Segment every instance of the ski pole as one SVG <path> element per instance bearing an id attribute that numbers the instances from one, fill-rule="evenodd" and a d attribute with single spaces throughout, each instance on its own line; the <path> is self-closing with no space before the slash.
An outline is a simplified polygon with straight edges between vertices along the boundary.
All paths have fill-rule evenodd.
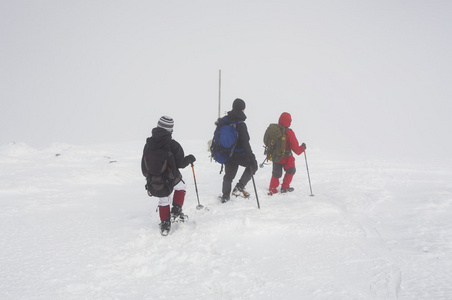
<path id="1" fill-rule="evenodd" d="M 195 164 L 191 163 L 193 174 L 194 181 L 195 187 L 198 203 L 198 206 L 197 204 L 196 209 L 200 210 L 204 208 L 204 206 L 200 204 L 199 196 L 197 186 L 196 178 L 195 176 L 194 165 Z"/>
<path id="2" fill-rule="evenodd" d="M 257 202 L 258 208 L 259 209 L 260 209 L 260 205 L 259 201 L 256 187 L 254 177 L 252 173 L 252 179 L 255 192 Z"/>
<path id="3" fill-rule="evenodd" d="M 306 165 L 307 172 L 309 183 L 311 193 L 310 196 L 314 196 L 312 192 L 312 190 L 310 178 L 308 164 L 306 155 L 306 151 L 304 151 L 304 153 Z"/>

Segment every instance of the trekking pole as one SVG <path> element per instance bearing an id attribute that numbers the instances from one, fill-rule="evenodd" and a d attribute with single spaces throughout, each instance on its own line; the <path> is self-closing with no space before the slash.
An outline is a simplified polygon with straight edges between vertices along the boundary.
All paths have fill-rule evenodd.
<path id="1" fill-rule="evenodd" d="M 198 205 L 196 207 L 197 210 L 200 210 L 204 208 L 204 206 L 200 204 L 198 191 L 197 186 L 196 178 L 195 176 L 194 165 L 195 164 L 191 163 L 193 174 L 194 181 L 195 187 L 198 203 Z"/>
<path id="2" fill-rule="evenodd" d="M 256 187 L 254 177 L 252 174 L 252 179 L 255 192 L 257 202 L 258 208 L 259 209 L 260 209 L 260 205 L 259 201 Z"/>
<path id="3" fill-rule="evenodd" d="M 308 166 L 306 154 L 306 151 L 304 151 L 304 153 L 306 165 L 307 172 L 309 183 L 311 193 L 310 196 L 314 196 L 312 192 L 312 190 L 310 178 Z"/>

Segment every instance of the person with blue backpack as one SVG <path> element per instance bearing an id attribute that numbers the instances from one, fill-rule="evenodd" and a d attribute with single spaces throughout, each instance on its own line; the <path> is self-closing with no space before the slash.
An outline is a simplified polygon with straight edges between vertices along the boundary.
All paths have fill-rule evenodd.
<path id="1" fill-rule="evenodd" d="M 215 131 L 211 149 L 213 158 L 224 166 L 225 173 L 223 177 L 222 194 L 220 197 L 221 202 L 224 203 L 230 200 L 231 190 L 234 196 L 248 198 L 249 194 L 245 189 L 246 185 L 251 179 L 257 170 L 257 161 L 250 145 L 250 138 L 245 120 L 247 118 L 244 112 L 246 105 L 242 99 L 238 98 L 233 101 L 232 110 L 228 112 L 226 116 L 218 119 L 215 123 L 217 127 Z M 233 190 L 232 189 L 232 183 L 237 174 L 239 166 L 246 167 Z"/>

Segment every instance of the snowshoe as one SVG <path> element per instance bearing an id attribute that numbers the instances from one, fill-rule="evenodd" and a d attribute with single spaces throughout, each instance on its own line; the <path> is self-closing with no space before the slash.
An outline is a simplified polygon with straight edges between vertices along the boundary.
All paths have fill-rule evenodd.
<path id="1" fill-rule="evenodd" d="M 160 224 L 161 235 L 163 236 L 167 236 L 169 234 L 171 227 L 171 222 L 168 218 L 168 220 L 166 220 L 161 223 Z"/>
<path id="2" fill-rule="evenodd" d="M 237 197 L 249 198 L 250 194 L 242 187 L 238 185 L 235 185 L 237 186 L 233 189 L 232 194 Z"/>

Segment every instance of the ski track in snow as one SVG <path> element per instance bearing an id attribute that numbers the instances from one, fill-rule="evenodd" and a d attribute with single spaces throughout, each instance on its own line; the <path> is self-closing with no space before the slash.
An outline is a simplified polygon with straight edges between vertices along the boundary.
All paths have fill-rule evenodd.
<path id="1" fill-rule="evenodd" d="M 309 166 L 314 197 L 310 195 L 303 155 L 297 158 L 297 171 L 293 184 L 296 189 L 292 194 L 267 196 L 266 191 L 271 172 L 270 165 L 258 170 L 255 177 L 261 209 L 258 209 L 252 182 L 247 185 L 251 199 L 233 198 L 223 205 L 216 199 L 221 189 L 220 165 L 210 161 L 203 141 L 181 141 L 185 151 L 196 155 L 195 169 L 200 201 L 207 209 L 196 210 L 197 201 L 191 167 L 182 170 L 188 191 L 183 211 L 190 216 L 189 223 L 174 224 L 169 236 L 161 237 L 158 227 L 157 199 L 146 196 L 140 168 L 142 143 L 98 145 L 89 147 L 56 144 L 46 149 L 34 149 L 22 144 L 10 144 L 0 147 L 0 235 L 1 241 L 0 299 L 276 299 L 451 299 L 452 295 L 449 279 L 452 275 L 451 222 L 452 170 L 447 166 L 424 168 L 412 164 L 360 161 L 326 161 L 318 151 L 308 149 Z"/>

